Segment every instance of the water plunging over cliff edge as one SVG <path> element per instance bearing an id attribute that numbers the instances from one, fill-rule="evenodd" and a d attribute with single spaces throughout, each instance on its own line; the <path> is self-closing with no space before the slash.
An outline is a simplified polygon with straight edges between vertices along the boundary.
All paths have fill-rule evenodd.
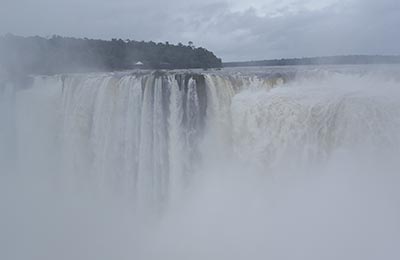
<path id="1" fill-rule="evenodd" d="M 18 91 L 16 97 L 18 139 L 20 158 L 25 161 L 21 165 L 31 170 L 37 167 L 50 167 L 48 162 L 53 161 L 67 172 L 87 177 L 98 185 L 117 186 L 147 200 L 162 201 L 184 187 L 202 164 L 225 159 L 240 158 L 247 164 L 260 167 L 267 171 L 269 167 L 282 165 L 282 161 L 290 159 L 294 168 L 301 165 L 324 161 L 335 151 L 348 148 L 355 149 L 358 145 L 372 149 L 392 147 L 398 149 L 399 139 L 399 107 L 396 96 L 392 96 L 387 92 L 397 92 L 397 82 L 388 82 L 378 88 L 372 80 L 380 80 L 368 74 L 362 76 L 326 71 L 299 72 L 296 77 L 292 72 L 255 75 L 212 73 L 192 73 L 184 72 L 168 73 L 158 72 L 143 74 L 117 73 L 101 74 L 76 74 L 47 77 L 36 76 L 31 87 Z M 32 151 L 24 145 L 33 141 Z M 48 156 L 57 157 L 48 161 Z"/>
<path id="2" fill-rule="evenodd" d="M 276 84 L 276 79 L 233 78 L 207 74 L 171 73 L 156 72 L 142 75 L 125 73 L 119 74 L 63 75 L 51 77 L 35 77 L 32 87 L 18 91 L 17 103 L 20 127 L 22 139 L 36 140 L 32 151 L 21 148 L 21 156 L 31 160 L 31 164 L 22 164 L 30 169 L 35 166 L 49 167 L 47 161 L 59 161 L 66 172 L 88 177 L 98 185 L 116 185 L 138 197 L 142 197 L 146 200 L 162 201 L 185 186 L 202 160 L 201 144 L 210 136 L 219 151 L 214 153 L 223 152 L 230 144 L 231 121 L 230 112 L 232 98 L 239 90 L 253 86 L 269 88 Z M 37 158 L 32 159 L 32 154 L 39 156 L 38 146 L 43 153 L 42 162 Z M 27 140 L 20 140 L 21 146 L 25 146 Z M 59 157 L 49 160 L 47 155 Z"/>
<path id="3" fill-rule="evenodd" d="M 56 200 L 42 205 L 45 212 L 54 205 L 53 219 L 59 217 L 62 224 L 52 224 L 56 227 L 70 224 L 82 228 L 86 222 L 75 216 L 81 214 L 95 221 L 85 234 L 95 241 L 98 230 L 103 230 L 102 239 L 111 245 L 101 249 L 104 254 L 92 253 L 97 258 L 115 257 L 116 251 L 121 260 L 134 256 L 144 259 L 203 259 L 250 259 L 244 256 L 290 259 L 299 255 L 307 259 L 354 259 L 361 255 L 366 259 L 374 259 L 368 248 L 394 256 L 396 247 L 391 246 L 400 235 L 400 227 L 395 219 L 399 216 L 398 199 L 400 139 L 400 80 L 396 69 L 380 70 L 351 67 L 319 68 L 266 68 L 201 72 L 178 71 L 166 72 L 129 72 L 35 76 L 31 85 L 14 89 L 3 86 L 0 93 L 2 111 L 14 111 L 0 114 L 3 125 L 0 132 L 1 154 L 14 154 L 14 167 L 0 166 L 1 170 L 19 176 L 14 186 L 3 183 L 4 196 L 28 189 L 29 198 L 19 199 L 22 206 L 31 197 L 46 201 L 57 192 L 51 187 L 60 187 L 67 183 L 75 190 L 94 191 L 110 191 L 136 208 L 164 208 L 165 217 L 155 236 L 143 235 L 139 227 L 132 228 L 130 223 L 144 223 L 133 219 L 125 211 L 125 204 L 98 202 L 83 203 L 82 193 L 76 198 L 70 200 L 59 194 Z M 85 259 L 77 241 L 75 249 L 60 259 Z M 37 179 L 51 181 L 46 194 L 41 188 L 30 190 Z M 122 240 L 114 245 L 109 236 L 110 232 Z M 75 237 L 68 229 L 59 238 Z M 365 249 L 359 254 L 356 246 L 349 248 L 345 245 L 357 245 Z M 381 232 L 386 239 L 376 237 L 372 232 Z M 99 250 L 98 244 L 93 242 L 88 248 Z M 59 246 L 65 242 L 50 241 Z M 297 248 L 294 252 L 281 248 Z M 131 233 L 140 237 L 132 239 Z"/>

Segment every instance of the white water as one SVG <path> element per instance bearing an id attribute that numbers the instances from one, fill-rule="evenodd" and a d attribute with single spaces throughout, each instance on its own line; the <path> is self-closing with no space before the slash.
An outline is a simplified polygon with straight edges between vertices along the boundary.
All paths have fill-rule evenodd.
<path id="1" fill-rule="evenodd" d="M 13 174 L 9 174 L 12 167 L 2 165 L 1 195 L 3 217 L 0 221 L 0 255 L 2 259 L 395 259 L 399 258 L 400 228 L 399 156 L 400 144 L 400 83 L 397 69 L 375 70 L 350 67 L 330 69 L 263 69 L 259 71 L 206 73 L 202 76 L 180 72 L 160 76 L 155 74 L 133 75 L 126 73 L 96 74 L 36 77 L 31 87 L 16 91 L 15 100 L 10 87 L 0 93 L 2 111 L 16 111 L 1 114 L 1 161 L 16 161 Z M 14 159 L 6 152 L 16 150 Z"/>

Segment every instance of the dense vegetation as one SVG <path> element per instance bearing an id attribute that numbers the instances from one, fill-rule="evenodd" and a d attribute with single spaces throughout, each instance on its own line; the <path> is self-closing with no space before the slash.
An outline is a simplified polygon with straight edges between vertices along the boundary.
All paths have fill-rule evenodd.
<path id="1" fill-rule="evenodd" d="M 10 35 L 0 37 L 0 66 L 10 74 L 50 74 L 66 72 L 95 71 L 108 71 L 132 69 L 138 67 L 152 69 L 171 69 L 204 68 L 221 67 L 222 63 L 212 52 L 200 47 L 196 48 L 190 41 L 188 45 L 179 44 L 177 45 L 167 43 L 161 43 L 115 39 L 110 41 L 100 40 L 70 38 L 58 36 L 53 36 L 52 38 L 32 37 L 23 37 Z M 134 65 L 138 62 L 144 63 L 142 65 Z"/>
<path id="2" fill-rule="evenodd" d="M 284 59 L 264 60 L 257 61 L 235 62 L 228 62 L 223 64 L 224 67 L 235 67 L 258 66 L 276 66 L 299 65 L 330 65 L 365 64 L 396 64 L 400 63 L 400 56 L 393 56 L 371 55 L 350 55 L 346 56 L 333 56 L 323 57 L 301 58 Z"/>

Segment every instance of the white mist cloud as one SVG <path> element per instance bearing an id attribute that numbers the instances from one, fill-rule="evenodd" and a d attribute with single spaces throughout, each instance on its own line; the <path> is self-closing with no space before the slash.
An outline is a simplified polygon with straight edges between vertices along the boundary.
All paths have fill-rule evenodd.
<path id="1" fill-rule="evenodd" d="M 396 68 L 383 74 L 362 75 L 345 76 L 338 72 L 319 71 L 328 77 L 323 80 L 318 76 L 310 80 L 300 80 L 270 91 L 260 89 L 245 93 L 240 99 L 249 102 L 242 106 L 233 100 L 232 107 L 248 113 L 247 120 L 254 118 L 255 124 L 240 124 L 244 133 L 237 138 L 233 135 L 230 144 L 256 159 L 271 160 L 275 154 L 286 154 L 282 164 L 292 164 L 295 170 L 252 170 L 238 159 L 229 158 L 213 160 L 203 166 L 185 195 L 170 204 L 157 217 L 135 206 L 134 200 L 108 182 L 98 186 L 95 180 L 99 173 L 85 175 L 78 165 L 66 163 L 79 172 L 69 172 L 58 159 L 66 148 L 60 143 L 58 127 L 63 125 L 57 115 L 61 97 L 61 86 L 57 87 L 58 77 L 37 78 L 37 87 L 19 91 L 16 103 L 0 103 L 2 109 L 14 109 L 17 132 L 18 156 L 18 173 L 9 174 L 4 164 L 0 164 L 0 259 L 13 260 L 105 260 L 114 259 L 167 260 L 208 259 L 215 260 L 264 259 L 284 260 L 301 259 L 314 260 L 399 259 L 400 223 L 400 183 L 398 153 L 399 147 L 400 108 L 397 101 L 399 93 Z M 302 147 L 313 148 L 314 136 L 321 136 L 319 155 L 331 150 L 332 156 L 320 166 L 301 167 L 285 149 L 299 143 L 296 137 L 302 138 Z M 261 146 L 270 140 L 267 129 L 262 129 L 262 125 L 269 125 L 269 131 L 283 135 L 275 140 L 289 140 L 289 144 L 278 146 L 270 154 Z M 208 142 L 202 154 L 206 161 L 209 155 L 219 150 L 217 142 Z M 77 112 L 76 122 L 85 137 L 84 122 L 93 118 Z M 10 122 L 9 115 L 0 112 L 0 123 Z M 341 129 L 334 135 L 322 134 L 324 129 Z M 275 112 L 266 105 L 272 100 L 278 100 Z M 88 148 L 83 145 L 73 151 L 79 156 Z M 75 109 L 83 104 L 71 98 L 69 103 Z M 273 114 L 278 124 L 268 121 L 267 111 Z M 221 120 L 209 120 L 215 128 L 221 127 Z M 212 141 L 220 137 L 211 130 L 208 137 Z M 0 91 L 0 102 L 11 93 Z M 218 108 L 224 107 L 224 97 L 219 97 Z M 118 85 L 110 84 L 109 89 L 118 93 Z M 330 102 L 337 104 L 339 109 L 333 113 Z M 326 124 L 326 118 L 334 119 L 335 124 Z M 219 88 L 227 90 L 221 77 Z M 116 102 L 120 101 L 117 94 L 109 97 Z M 101 146 L 96 146 L 95 152 L 102 152 Z M 133 125 L 126 123 L 126 129 L 132 129 Z M 121 175 L 123 182 L 129 178 L 125 175 Z M 246 150 L 246 143 L 254 149 Z M 107 101 L 101 107 L 108 109 Z M 237 129 L 237 124 L 232 124 L 232 129 Z M 91 76 L 103 78 L 103 74 Z M 112 169 L 120 165 L 112 163 Z M 300 152 L 300 158 L 307 158 Z M 76 88 L 75 93 L 83 94 Z M 91 85 L 83 85 L 84 90 Z"/>

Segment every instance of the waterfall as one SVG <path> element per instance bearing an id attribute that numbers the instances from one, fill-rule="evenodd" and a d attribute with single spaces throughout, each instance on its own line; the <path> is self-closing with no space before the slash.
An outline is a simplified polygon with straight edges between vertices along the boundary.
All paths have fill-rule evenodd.
<path id="1" fill-rule="evenodd" d="M 244 161 L 258 165 L 265 170 L 277 166 L 290 166 L 297 170 L 300 165 L 307 167 L 314 164 L 323 164 L 335 154 L 339 152 L 359 155 L 363 153 L 376 158 L 381 157 L 383 151 L 398 155 L 400 146 L 400 111 L 398 82 L 369 76 L 360 77 L 352 75 L 337 75 L 333 74 L 324 79 L 311 79 L 304 81 L 295 81 L 269 91 L 243 91 L 234 97 L 232 109 L 234 149 L 237 155 Z"/>
<path id="2" fill-rule="evenodd" d="M 380 83 L 369 74 L 361 77 L 344 73 L 321 71 L 305 72 L 294 75 L 290 73 L 243 74 L 239 73 L 193 73 L 185 72 L 132 74 L 128 73 L 76 74 L 47 77 L 36 77 L 31 87 L 20 90 L 16 95 L 18 118 L 20 160 L 27 160 L 31 163 L 19 163 L 30 169 L 38 165 L 42 167 L 40 171 L 61 165 L 64 172 L 85 180 L 98 188 L 110 187 L 128 194 L 145 204 L 166 201 L 184 191 L 198 171 L 206 166 L 226 160 L 233 160 L 257 167 L 270 174 L 278 167 L 289 164 L 295 169 L 300 165 L 306 166 L 326 161 L 337 151 L 374 149 L 379 153 L 379 147 L 399 149 L 400 110 L 397 100 L 398 94 L 396 81 L 390 81 L 379 89 L 371 82 Z M 31 150 L 23 147 L 29 138 Z M 46 161 L 54 161 L 52 166 L 46 165 Z"/>
<path id="3" fill-rule="evenodd" d="M 399 208 L 400 100 L 398 69 L 369 69 L 356 67 L 225 69 L 221 71 L 148 71 L 34 76 L 23 85 L 0 84 L 0 206 L 2 210 L 0 257 L 7 259 L 309 259 L 386 259 L 398 255 L 399 227 Z"/>

